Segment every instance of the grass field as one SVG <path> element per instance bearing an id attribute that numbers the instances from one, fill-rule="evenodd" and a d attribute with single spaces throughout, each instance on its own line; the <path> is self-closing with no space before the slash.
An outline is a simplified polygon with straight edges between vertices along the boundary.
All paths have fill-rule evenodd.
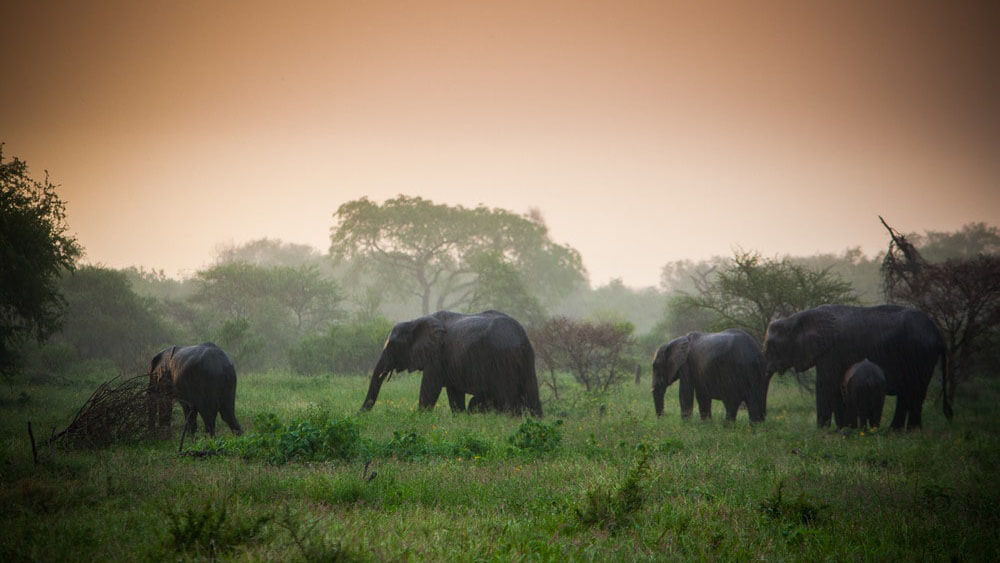
<path id="1" fill-rule="evenodd" d="M 214 443 L 200 435 L 184 448 L 229 453 L 199 457 L 177 455 L 180 415 L 174 418 L 174 438 L 89 450 L 42 448 L 34 465 L 25 422 L 32 421 L 38 441 L 66 425 L 98 381 L 8 387 L 2 393 L 0 492 L 0 560 L 76 561 L 194 559 L 281 560 L 751 560 L 996 560 L 1000 541 L 1000 450 L 997 381 L 979 380 L 960 392 L 951 425 L 931 399 L 925 405 L 924 430 L 916 432 L 839 432 L 815 429 L 813 399 L 787 378 L 777 377 L 771 388 L 767 421 L 751 429 L 744 410 L 734 425 L 724 426 L 719 402 L 714 421 L 680 421 L 675 386 L 669 390 L 664 417 L 655 418 L 647 380 L 596 398 L 577 393 L 544 404 L 546 415 L 539 424 L 501 415 L 452 415 L 443 399 L 432 413 L 415 412 L 419 375 L 398 375 L 385 385 L 372 412 L 357 415 L 368 382 L 357 377 L 303 377 L 271 372 L 240 377 L 236 413 L 248 432 L 237 441 L 224 425 Z M 890 418 L 896 399 L 888 398 L 885 420 Z"/>

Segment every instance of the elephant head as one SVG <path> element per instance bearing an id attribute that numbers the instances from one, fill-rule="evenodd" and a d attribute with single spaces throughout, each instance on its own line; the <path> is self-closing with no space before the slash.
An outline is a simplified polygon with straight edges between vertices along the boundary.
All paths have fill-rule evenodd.
<path id="1" fill-rule="evenodd" d="M 785 318 L 775 320 L 770 323 L 765 334 L 764 351 L 767 375 L 784 372 L 791 368 L 798 372 L 802 372 L 816 365 L 818 359 L 831 347 L 836 321 L 833 315 L 820 309 L 811 309 L 797 313 Z"/>
<path id="2" fill-rule="evenodd" d="M 149 374 L 150 379 L 149 382 L 151 388 L 155 388 L 163 390 L 168 390 L 172 385 L 171 360 L 178 346 L 172 346 L 161 351 L 152 358 Z"/>
<path id="3" fill-rule="evenodd" d="M 688 357 L 690 350 L 690 338 L 686 336 L 675 339 L 660 347 L 654 356 L 653 367 L 653 395 L 655 410 L 658 416 L 662 415 L 664 402 L 664 395 L 667 387 L 686 374 Z"/>
<path id="4" fill-rule="evenodd" d="M 441 344 L 445 331 L 444 325 L 434 316 L 425 316 L 417 319 L 396 324 L 387 338 L 380 356 L 372 373 L 368 394 L 361 408 L 362 411 L 370 410 L 376 401 L 382 383 L 390 377 L 393 372 L 404 371 L 424 371 L 426 376 L 427 370 L 434 370 L 442 360 Z"/>
<path id="5" fill-rule="evenodd" d="M 151 361 L 147 391 L 147 407 L 148 425 L 151 430 L 158 426 L 169 426 L 174 391 L 171 365 L 173 356 L 178 347 L 172 346 L 157 353 Z"/>

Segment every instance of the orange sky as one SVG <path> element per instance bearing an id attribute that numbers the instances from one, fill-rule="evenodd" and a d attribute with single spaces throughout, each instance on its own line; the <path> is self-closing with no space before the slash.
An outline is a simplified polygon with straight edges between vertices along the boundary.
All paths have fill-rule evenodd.
<path id="1" fill-rule="evenodd" d="M 87 260 L 115 267 L 137 264 L 187 276 L 210 261 L 215 247 L 267 236 L 326 249 L 333 213 L 341 203 L 364 196 L 379 201 L 403 192 L 444 203 L 541 210 L 556 240 L 580 250 L 595 285 L 619 276 L 633 286 L 655 285 L 664 262 L 755 249 L 769 255 L 838 251 L 859 244 L 870 254 L 887 246 L 879 214 L 903 231 L 954 230 L 973 220 L 1000 225 L 1000 13 L 995 2 L 473 2 L 72 2 L 5 1 L 0 6 L 0 136 L 6 157 L 20 156 L 38 177 L 47 168 L 68 204 L 69 224 L 87 250 Z"/>

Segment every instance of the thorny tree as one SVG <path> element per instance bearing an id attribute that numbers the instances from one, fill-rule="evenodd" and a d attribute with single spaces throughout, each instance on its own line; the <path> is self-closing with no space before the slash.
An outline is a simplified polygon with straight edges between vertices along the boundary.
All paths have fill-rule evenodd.
<path id="1" fill-rule="evenodd" d="M 1000 254 L 981 253 L 973 256 L 948 259 L 940 263 L 929 263 L 907 238 L 892 228 L 880 217 L 881 222 L 889 232 L 891 239 L 882 267 L 885 294 L 889 301 L 908 304 L 924 311 L 936 321 L 944 336 L 948 347 L 948 363 L 950 376 L 949 398 L 953 400 L 956 387 L 971 378 L 977 362 L 982 359 L 988 338 L 1000 322 Z"/>
<path id="2" fill-rule="evenodd" d="M 716 320 L 709 329 L 717 331 L 735 327 L 745 330 L 759 342 L 763 341 L 768 324 L 776 318 L 827 303 L 853 304 L 858 300 L 850 285 L 828 269 L 816 271 L 793 263 L 788 259 L 768 259 L 755 252 L 737 251 L 730 263 L 703 273 L 694 278 L 697 295 L 684 294 L 676 301 L 675 306 L 709 311 Z"/>

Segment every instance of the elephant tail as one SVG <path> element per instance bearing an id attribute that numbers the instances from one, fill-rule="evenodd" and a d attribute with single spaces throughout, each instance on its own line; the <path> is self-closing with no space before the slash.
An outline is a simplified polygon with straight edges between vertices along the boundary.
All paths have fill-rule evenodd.
<path id="1" fill-rule="evenodd" d="M 534 417 L 541 418 L 543 414 L 540 400 L 539 389 L 536 372 L 533 352 L 528 356 L 527 369 L 527 376 L 524 382 L 525 387 L 522 391 L 522 396 L 524 401 L 524 405 Z"/>
<path id="2" fill-rule="evenodd" d="M 953 411 L 950 402 L 947 382 L 948 376 L 948 357 L 947 350 L 943 350 L 941 354 L 941 373 L 943 402 L 943 411 L 948 421 L 951 421 L 953 417 Z"/>

